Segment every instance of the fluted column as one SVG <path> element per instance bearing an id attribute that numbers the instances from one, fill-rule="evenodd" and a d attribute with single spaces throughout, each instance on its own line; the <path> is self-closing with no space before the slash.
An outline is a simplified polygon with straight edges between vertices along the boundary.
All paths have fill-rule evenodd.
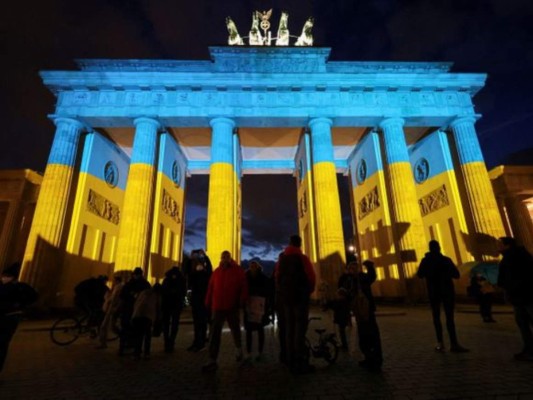
<path id="1" fill-rule="evenodd" d="M 233 131 L 235 124 L 233 120 L 226 118 L 214 118 L 210 123 L 212 130 L 211 155 L 208 202 L 206 244 L 208 254 L 213 262 L 214 267 L 218 266 L 218 261 L 222 252 L 226 250 L 233 252 L 236 247 L 235 228 L 235 218 L 236 206 L 235 187 L 237 179 L 234 163 Z M 234 259 L 238 256 L 233 254 Z"/>
<path id="2" fill-rule="evenodd" d="M 345 249 L 339 196 L 331 133 L 332 120 L 325 118 L 315 118 L 310 121 L 309 126 L 311 130 L 311 146 L 314 196 L 317 233 L 318 255 L 320 270 L 320 276 L 331 285 L 335 285 L 345 262 Z"/>
<path id="3" fill-rule="evenodd" d="M 533 253 L 533 224 L 527 205 L 523 202 L 521 198 L 517 196 L 505 198 L 505 206 L 513 234 L 517 241 L 523 245 L 529 252 Z"/>
<path id="4" fill-rule="evenodd" d="M 155 178 L 155 166 L 158 141 L 158 132 L 160 125 L 157 120 L 149 118 L 137 118 L 134 122 L 136 128 L 133 145 L 132 154 L 124 198 L 123 207 L 121 214 L 120 231 L 117 244 L 115 270 L 130 270 L 136 267 L 142 267 L 146 272 L 148 264 L 149 241 L 152 218 L 153 195 Z"/>
<path id="5" fill-rule="evenodd" d="M 400 254 L 400 259 L 403 268 L 404 278 L 410 278 L 415 275 L 420 261 L 427 249 L 427 243 L 417 197 L 415 183 L 403 129 L 404 120 L 400 118 L 390 118 L 382 121 L 379 126 L 382 129 L 390 195 L 390 205 L 393 212 L 394 230 L 396 242 L 398 246 L 397 250 Z M 408 288 L 408 296 L 417 296 L 411 291 L 410 293 Z"/>
<path id="6" fill-rule="evenodd" d="M 469 204 L 473 222 L 473 232 L 470 239 L 476 258 L 490 258 L 496 255 L 495 251 L 495 239 L 505 235 L 504 228 L 481 150 L 474 126 L 475 119 L 471 117 L 462 117 L 452 122 L 451 126 L 461 170 L 465 189 Z"/>
<path id="7" fill-rule="evenodd" d="M 65 225 L 75 171 L 74 171 L 80 138 L 85 126 L 75 119 L 67 118 L 58 118 L 53 121 L 57 127 L 41 187 L 25 252 L 21 278 L 41 290 L 49 276 L 58 271 L 60 261 L 58 255 L 58 250 L 62 244 Z M 48 294 L 46 289 L 41 294 L 41 299 L 45 298 Z"/>

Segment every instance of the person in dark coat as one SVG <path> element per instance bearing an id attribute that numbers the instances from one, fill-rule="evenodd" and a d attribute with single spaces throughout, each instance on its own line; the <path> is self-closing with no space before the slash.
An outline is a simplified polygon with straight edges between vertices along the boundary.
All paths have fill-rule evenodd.
<path id="1" fill-rule="evenodd" d="M 151 287 L 150 283 L 144 278 L 144 274 L 142 268 L 138 267 L 134 269 L 131 279 L 125 284 L 120 293 L 120 298 L 121 302 L 120 309 L 120 318 L 121 326 L 119 346 L 119 355 L 123 355 L 125 351 L 126 347 L 130 347 L 133 343 L 133 333 L 131 324 L 131 320 L 136 300 L 141 292 Z"/>
<path id="2" fill-rule="evenodd" d="M 352 267 L 356 278 L 354 290 L 353 307 L 355 318 L 357 325 L 357 335 L 359 338 L 359 350 L 363 353 L 364 359 L 359 361 L 359 365 L 372 371 L 379 372 L 383 363 L 383 353 L 381 347 L 381 338 L 378 325 L 376 318 L 376 305 L 371 286 L 376 280 L 376 270 L 372 261 L 366 260 L 360 266 L 356 261 Z M 363 301 L 359 301 L 362 297 Z"/>
<path id="3" fill-rule="evenodd" d="M 316 276 L 310 259 L 302 253 L 301 247 L 302 241 L 301 236 L 293 235 L 275 267 L 276 301 L 280 342 L 280 361 L 288 366 L 290 371 L 294 373 L 308 373 L 314 371 L 314 366 L 310 365 L 305 347 L 305 338 L 308 326 L 310 298 L 315 289 L 316 281 Z"/>
<path id="4" fill-rule="evenodd" d="M 271 281 L 267 276 L 263 274 L 261 265 L 255 260 L 250 262 L 249 268 L 245 275 L 247 280 L 249 297 L 245 305 L 244 322 L 244 326 L 246 334 L 246 339 L 247 359 L 251 359 L 252 351 L 252 334 L 255 330 L 258 335 L 258 354 L 255 361 L 261 361 L 263 352 L 265 339 L 264 327 L 270 323 L 270 317 L 269 312 L 272 300 L 271 296 L 272 290 L 271 285 Z"/>
<path id="5" fill-rule="evenodd" d="M 506 296 L 513 306 L 516 323 L 520 331 L 523 343 L 523 347 L 522 351 L 514 355 L 515 359 L 521 361 L 533 361 L 533 335 L 532 331 L 533 319 L 533 256 L 523 247 L 517 245 L 515 239 L 510 237 L 503 237 L 499 239 L 499 249 L 503 257 L 499 265 L 499 269 L 498 286 L 502 287 L 505 291 Z"/>
<path id="6" fill-rule="evenodd" d="M 75 306 L 85 312 L 89 317 L 89 325 L 99 325 L 104 318 L 104 313 L 103 306 L 105 302 L 105 297 L 109 290 L 106 284 L 108 280 L 107 275 L 101 275 L 99 276 L 86 279 L 77 284 L 74 289 L 75 294 L 74 303 L 75 301 Z"/>
<path id="7" fill-rule="evenodd" d="M 210 278 L 213 270 L 211 262 L 209 258 L 202 249 L 191 251 L 191 258 L 186 272 L 188 288 L 191 294 L 190 301 L 192 312 L 194 331 L 194 336 L 193 343 L 187 349 L 188 351 L 195 352 L 201 351 L 205 348 L 207 339 L 207 332 L 210 314 L 208 309 L 205 305 L 205 299 Z"/>
<path id="8" fill-rule="evenodd" d="M 184 305 L 184 301 L 186 293 L 186 282 L 184 277 L 178 267 L 174 267 L 165 273 L 165 277 L 162 283 L 161 292 L 162 321 L 163 327 L 164 344 L 165 352 L 169 353 L 173 352 L 178 331 L 181 313 Z"/>
<path id="9" fill-rule="evenodd" d="M 437 341 L 435 351 L 444 353 L 445 349 L 443 338 L 443 331 L 440 317 L 441 303 L 444 309 L 446 321 L 446 325 L 450 341 L 450 351 L 457 353 L 469 352 L 467 349 L 461 346 L 458 342 L 455 326 L 454 317 L 455 292 L 453 279 L 458 279 L 460 275 L 458 269 L 450 258 L 441 254 L 439 241 L 433 240 L 429 241 L 429 251 L 422 260 L 417 271 L 417 277 L 426 279 L 427 290 L 432 311 L 433 322 L 436 333 Z"/>
<path id="10" fill-rule="evenodd" d="M 482 318 L 483 322 L 488 323 L 492 323 L 496 322 L 492 316 L 492 293 L 495 291 L 491 283 L 481 274 L 478 273 L 471 277 L 470 288 L 470 293 L 476 300 L 479 306 L 479 311 Z"/>
<path id="11" fill-rule="evenodd" d="M 0 293 L 0 372 L 2 371 L 7 355 L 10 342 L 17 329 L 24 308 L 36 301 L 38 296 L 35 290 L 30 286 L 24 283 L 18 282 L 18 277 L 20 270 L 20 264 L 16 263 L 3 270 L 1 274 Z"/>

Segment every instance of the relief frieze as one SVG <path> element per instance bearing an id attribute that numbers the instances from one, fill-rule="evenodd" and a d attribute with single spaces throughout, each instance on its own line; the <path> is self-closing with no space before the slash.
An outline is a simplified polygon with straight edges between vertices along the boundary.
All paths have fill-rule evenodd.
<path id="1" fill-rule="evenodd" d="M 443 185 L 435 190 L 431 192 L 427 195 L 418 200 L 422 216 L 425 216 L 440 209 L 449 205 L 449 199 L 446 187 L 447 186 Z"/>
<path id="2" fill-rule="evenodd" d="M 100 106 L 121 108 L 122 107 L 170 107 L 181 106 L 198 108 L 215 107 L 248 107 L 252 105 L 269 108 L 283 105 L 317 107 L 351 107 L 355 106 L 367 109 L 394 107 L 438 107 L 445 106 L 472 109 L 472 103 L 468 93 L 442 92 L 393 92 L 368 90 L 352 91 L 346 88 L 342 91 L 332 90 L 327 87 L 321 86 L 318 91 L 316 87 L 311 88 L 293 87 L 273 88 L 269 89 L 243 88 L 231 90 L 204 90 L 200 87 L 196 88 L 176 91 L 154 90 L 136 90 L 116 91 L 112 90 L 92 91 L 75 91 L 60 93 L 59 104 L 68 113 L 68 107 L 85 107 Z"/>
<path id="3" fill-rule="evenodd" d="M 361 220 L 367 216 L 378 208 L 379 208 L 380 204 L 379 196 L 377 186 L 370 191 L 359 201 L 358 206 L 358 219 Z"/>
<path id="4" fill-rule="evenodd" d="M 118 225 L 120 221 L 120 210 L 118 206 L 103 196 L 94 191 L 91 188 L 89 191 L 87 205 L 87 211 L 88 211 L 116 225 Z"/>
<path id="5" fill-rule="evenodd" d="M 181 222 L 180 213 L 180 207 L 177 201 L 164 189 L 163 190 L 161 208 L 164 214 L 168 215 L 172 219 L 178 224 L 182 223 Z"/>

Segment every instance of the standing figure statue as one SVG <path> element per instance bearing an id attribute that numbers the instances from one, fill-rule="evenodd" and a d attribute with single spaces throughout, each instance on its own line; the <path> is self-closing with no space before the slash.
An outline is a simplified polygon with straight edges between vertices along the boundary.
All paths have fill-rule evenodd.
<path id="1" fill-rule="evenodd" d="M 295 46 L 312 46 L 313 44 L 313 37 L 311 31 L 313 27 L 314 23 L 314 20 L 311 16 L 305 23 L 301 34 L 298 38 L 295 44 Z"/>
<path id="2" fill-rule="evenodd" d="M 243 40 L 239 34 L 236 26 L 233 20 L 228 16 L 226 19 L 226 24 L 228 31 L 229 34 L 228 39 L 228 45 L 232 46 L 235 45 L 244 45 L 244 41 Z"/>
<path id="3" fill-rule="evenodd" d="M 261 34 L 259 27 L 259 23 L 260 13 L 256 12 L 254 12 L 252 18 L 252 25 L 249 34 L 249 45 L 254 46 L 261 46 L 264 44 L 262 35 Z"/>
<path id="4" fill-rule="evenodd" d="M 283 11 L 281 16 L 277 34 L 276 42 L 276 46 L 288 46 L 289 44 L 289 37 L 288 20 L 288 16 L 289 16 L 287 12 Z"/>

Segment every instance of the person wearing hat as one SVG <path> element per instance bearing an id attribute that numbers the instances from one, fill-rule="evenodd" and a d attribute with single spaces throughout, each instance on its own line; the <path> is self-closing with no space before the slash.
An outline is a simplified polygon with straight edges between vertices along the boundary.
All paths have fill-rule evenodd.
<path id="1" fill-rule="evenodd" d="M 1 274 L 0 293 L 0 372 L 2 371 L 10 342 L 16 331 L 23 309 L 37 300 L 37 293 L 32 287 L 24 283 L 18 282 L 18 277 L 20 270 L 20 264 L 16 263 L 3 270 Z"/>

